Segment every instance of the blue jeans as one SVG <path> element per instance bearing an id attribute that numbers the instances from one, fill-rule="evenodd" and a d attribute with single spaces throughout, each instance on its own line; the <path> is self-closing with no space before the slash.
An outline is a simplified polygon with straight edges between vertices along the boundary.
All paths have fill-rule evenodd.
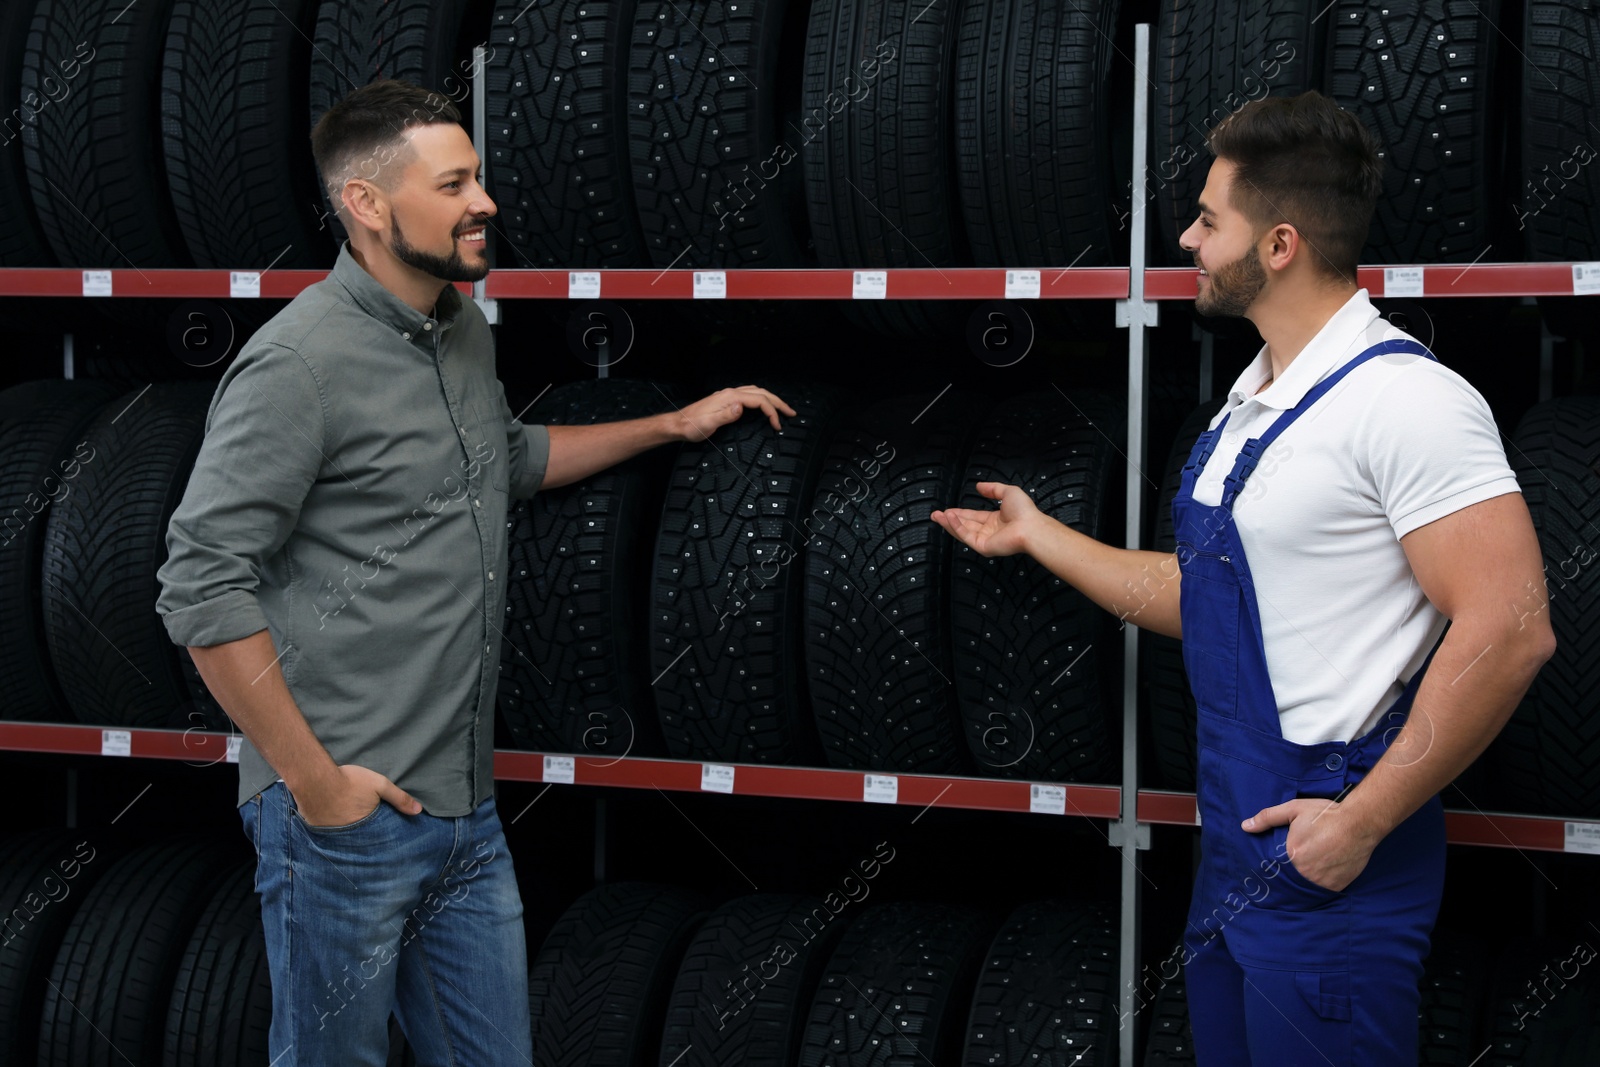
<path id="1" fill-rule="evenodd" d="M 526 953 L 521 899 L 493 798 L 462 817 L 405 816 L 385 802 L 359 822 L 334 828 L 311 827 L 299 815 L 287 787 L 279 781 L 241 806 L 245 831 L 257 852 L 256 890 L 260 893 L 273 1000 L 269 1045 L 273 1067 L 383 1067 L 387 1059 L 389 1015 L 395 1013 L 420 1064 L 426 1065 L 523 1065 L 532 1063 Z"/>

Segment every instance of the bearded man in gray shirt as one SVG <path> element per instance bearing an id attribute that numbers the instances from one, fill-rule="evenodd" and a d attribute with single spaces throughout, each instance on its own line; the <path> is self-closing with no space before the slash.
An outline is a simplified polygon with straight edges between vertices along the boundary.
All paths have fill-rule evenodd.
<path id="1" fill-rule="evenodd" d="M 239 806 L 257 866 L 273 992 L 270 1050 L 275 1067 L 384 1064 L 391 1010 L 423 1063 L 522 1064 L 532 1060 L 521 902 L 492 795 L 492 730 L 505 593 L 508 500 L 581 480 L 658 444 L 699 440 L 756 408 L 777 428 L 789 405 L 754 385 L 720 391 L 681 410 L 649 418 L 582 427 L 523 426 L 511 413 L 495 371 L 493 339 L 481 310 L 453 286 L 488 274 L 484 235 L 496 208 L 480 184 L 480 162 L 452 104 L 437 93 L 389 80 L 358 89 L 332 108 L 312 133 L 317 164 L 350 237 L 329 277 L 307 289 L 251 339 L 217 385 L 195 469 L 168 531 L 158 610 L 173 641 L 188 647 L 207 686 L 242 731 Z"/>

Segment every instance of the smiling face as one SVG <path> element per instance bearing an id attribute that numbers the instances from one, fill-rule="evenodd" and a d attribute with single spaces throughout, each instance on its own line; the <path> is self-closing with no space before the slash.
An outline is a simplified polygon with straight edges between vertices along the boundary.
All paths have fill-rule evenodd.
<path id="1" fill-rule="evenodd" d="M 1199 216 L 1180 237 L 1180 246 L 1192 255 L 1200 271 L 1195 309 L 1203 315 L 1243 317 L 1267 285 L 1267 275 L 1258 250 L 1254 225 L 1230 203 L 1229 192 L 1235 169 L 1233 164 L 1221 158 L 1213 162 L 1199 201 Z"/>
<path id="2" fill-rule="evenodd" d="M 392 209 L 390 252 L 401 262 L 442 282 L 474 282 L 490 272 L 485 239 L 488 221 L 498 210 L 480 183 L 481 163 L 463 127 L 451 122 L 415 126 L 405 133 L 410 149 L 399 181 L 389 195 Z"/>

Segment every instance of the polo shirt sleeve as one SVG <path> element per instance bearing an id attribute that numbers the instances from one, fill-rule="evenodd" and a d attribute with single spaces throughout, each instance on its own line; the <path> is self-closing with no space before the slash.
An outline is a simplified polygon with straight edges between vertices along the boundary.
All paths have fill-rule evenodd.
<path id="1" fill-rule="evenodd" d="M 1420 527 L 1484 500 L 1521 490 L 1507 462 L 1498 428 L 1484 398 L 1460 375 L 1431 361 L 1417 360 L 1379 392 L 1368 409 L 1357 436 L 1358 457 L 1370 471 L 1379 504 L 1398 539 Z"/>
<path id="2" fill-rule="evenodd" d="M 509 450 L 510 496 L 516 499 L 530 499 L 537 493 L 544 479 L 549 459 L 549 435 L 547 427 L 542 425 L 525 425 L 513 417 L 508 405 L 503 404 L 507 427 L 507 438 Z"/>
<path id="3" fill-rule="evenodd" d="M 269 344 L 243 351 L 218 386 L 208 416 L 205 435 L 183 497 L 165 533 L 168 557 L 157 573 L 161 589 L 156 606 L 171 640 L 182 646 L 211 646 L 237 640 L 267 628 L 267 620 L 255 597 L 264 563 L 282 547 L 297 523 L 303 503 L 322 466 L 326 434 L 325 405 L 313 372 L 297 352 Z"/>

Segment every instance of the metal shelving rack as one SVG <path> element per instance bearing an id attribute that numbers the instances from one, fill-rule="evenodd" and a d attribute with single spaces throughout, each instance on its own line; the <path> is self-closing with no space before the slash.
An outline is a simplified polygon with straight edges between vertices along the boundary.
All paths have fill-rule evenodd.
<path id="1" fill-rule="evenodd" d="M 584 270 L 497 269 L 483 282 L 457 287 L 480 302 L 493 323 L 500 299 L 732 299 L 790 300 L 905 299 L 1107 299 L 1116 301 L 1117 325 L 1128 330 L 1127 544 L 1140 547 L 1149 335 L 1159 322 L 1159 301 L 1194 299 L 1197 273 L 1193 268 L 1148 268 L 1145 212 L 1133 215 L 1130 267 L 994 269 L 976 268 L 857 270 Z M 613 759 L 497 749 L 494 776 L 504 780 L 908 805 L 1054 814 L 1107 820 L 1108 838 L 1124 856 L 1121 899 L 1121 966 L 1124 976 L 1139 971 L 1140 852 L 1149 848 L 1152 824 L 1197 826 L 1194 795 L 1137 788 L 1137 630 L 1128 626 L 1125 633 L 1123 783 L 1118 786 L 911 774 L 892 775 L 837 769 L 626 757 Z M 291 298 L 327 275 L 325 271 L 100 270 L 0 268 L 0 296 L 71 297 Z M 1600 263 L 1477 263 L 1361 267 L 1358 282 L 1375 297 L 1522 297 L 1600 294 Z M 178 760 L 201 766 L 238 760 L 238 736 L 197 730 L 107 728 L 73 724 L 0 722 L 0 750 Z M 1446 819 L 1451 843 L 1545 851 L 1600 852 L 1600 822 L 1515 814 L 1450 811 Z M 1135 40 L 1132 200 L 1147 204 L 1150 26 L 1139 24 Z M 476 80 L 475 118 L 483 157 L 485 69 L 480 50 Z M 1132 981 L 1120 990 L 1122 1018 L 1137 1016 Z M 1132 1067 L 1135 1041 L 1122 1041 L 1119 1063 Z"/>

